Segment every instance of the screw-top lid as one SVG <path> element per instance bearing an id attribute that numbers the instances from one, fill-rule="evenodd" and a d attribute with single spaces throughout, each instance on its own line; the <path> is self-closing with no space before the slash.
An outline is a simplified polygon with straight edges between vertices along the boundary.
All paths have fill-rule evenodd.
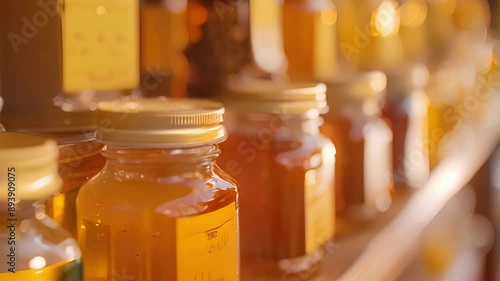
<path id="1" fill-rule="evenodd" d="M 97 111 L 98 126 L 96 132 L 96 141 L 111 145 L 157 148 L 164 148 L 181 147 L 220 143 L 227 138 L 226 130 L 222 124 L 223 120 L 224 106 L 220 103 L 202 99 L 183 99 L 160 97 L 153 98 L 126 98 L 100 102 Z"/>
<path id="2" fill-rule="evenodd" d="M 283 114 L 303 114 L 311 110 L 315 110 L 321 113 L 325 113 L 329 110 L 326 101 L 326 87 L 324 84 L 304 83 L 279 83 L 268 80 L 244 80 L 237 82 L 233 81 L 229 85 L 229 91 L 223 98 L 225 105 L 233 110 L 258 113 Z"/>
<path id="3" fill-rule="evenodd" d="M 62 185 L 62 181 L 58 174 L 57 168 L 58 148 L 56 142 L 53 140 L 37 136 L 11 132 L 4 132 L 0 134 L 0 185 L 3 187 L 5 192 L 0 192 L 0 200 L 4 201 L 10 198 L 15 198 L 12 200 L 39 200 L 51 196 L 59 191 Z M 13 192 L 9 196 L 9 191 Z"/>
<path id="4" fill-rule="evenodd" d="M 356 105 L 368 114 L 377 113 L 385 100 L 385 93 L 387 82 L 387 77 L 382 71 L 369 71 L 365 72 L 359 71 L 348 71 L 333 81 L 327 83 L 327 96 L 328 104 L 333 107 L 333 111 L 337 112 L 343 107 Z"/>

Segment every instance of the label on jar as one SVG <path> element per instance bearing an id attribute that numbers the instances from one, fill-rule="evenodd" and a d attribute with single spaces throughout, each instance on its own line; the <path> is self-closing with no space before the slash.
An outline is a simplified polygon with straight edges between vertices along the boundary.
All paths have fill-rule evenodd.
<path id="1" fill-rule="evenodd" d="M 204 215 L 181 218 L 176 220 L 177 230 L 177 281 L 207 281 L 212 280 L 237 281 L 239 260 L 237 228 L 237 215 L 235 202 L 221 209 Z"/>
<path id="2" fill-rule="evenodd" d="M 139 1 L 135 0 L 65 0 L 62 16 L 63 29 L 62 33 L 63 43 L 62 53 L 63 75 L 63 89 L 69 93 L 76 93 L 86 90 L 100 90 L 105 91 L 110 90 L 138 88 L 139 81 Z"/>
<path id="3" fill-rule="evenodd" d="M 318 168 L 307 171 L 305 175 L 305 222 L 306 254 L 309 255 L 313 253 L 333 236 L 334 230 L 334 198 L 333 191 L 335 148 L 331 145 L 327 145 L 324 149 L 321 155 L 322 159 L 322 163 Z"/>

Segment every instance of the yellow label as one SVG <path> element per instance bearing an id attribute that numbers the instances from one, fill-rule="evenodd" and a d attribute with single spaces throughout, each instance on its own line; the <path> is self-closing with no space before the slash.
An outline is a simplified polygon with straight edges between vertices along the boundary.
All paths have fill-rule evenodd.
<path id="1" fill-rule="evenodd" d="M 211 280 L 238 281 L 238 275 L 239 256 L 238 252 L 237 217 L 235 203 L 233 203 L 221 209 L 204 215 L 182 218 L 176 220 L 177 230 L 177 281 L 207 281 Z"/>
<path id="2" fill-rule="evenodd" d="M 306 254 L 311 254 L 315 251 L 331 238 L 333 237 L 334 229 L 334 196 L 333 191 L 335 148 L 331 145 L 327 145 L 322 152 L 322 163 L 320 167 L 307 171 L 305 177 L 305 222 Z"/>
<path id="3" fill-rule="evenodd" d="M 81 264 L 79 259 L 68 262 L 69 261 L 65 261 L 46 267 L 42 268 L 38 270 L 26 270 L 13 272 L 0 273 L 0 280 L 17 281 L 79 281 L 83 280 L 82 273 Z"/>
<path id="4" fill-rule="evenodd" d="M 66 92 L 79 92 L 86 89 L 101 90 L 129 89 L 139 87 L 139 0 L 65 0 L 62 17 L 63 25 L 63 87 Z"/>

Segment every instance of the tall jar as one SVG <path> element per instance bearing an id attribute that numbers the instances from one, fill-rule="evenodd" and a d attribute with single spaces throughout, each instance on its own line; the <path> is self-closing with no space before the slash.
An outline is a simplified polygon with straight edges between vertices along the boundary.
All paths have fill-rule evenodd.
<path id="1" fill-rule="evenodd" d="M 335 75 L 337 55 L 337 10 L 332 0 L 285 0 L 283 4 L 283 24 L 284 48 L 287 59 L 288 75 L 291 80 L 298 81 L 324 81 L 330 79 Z"/>
<path id="2" fill-rule="evenodd" d="M 422 187 L 425 183 L 429 174 L 429 151 L 428 124 L 428 109 L 429 101 L 424 89 L 428 81 L 429 72 L 426 66 L 419 64 L 405 66 L 388 74 L 387 91 L 387 102 L 383 109 L 383 116 L 389 120 L 392 126 L 393 136 L 393 179 L 396 187 L 405 188 L 405 187 L 416 188 Z"/>
<path id="3" fill-rule="evenodd" d="M 228 140 L 221 145 L 223 153 L 218 161 L 223 168 L 238 181 L 240 196 L 240 215 L 242 270 L 242 280 L 260 280 L 267 277 L 297 278 L 312 275 L 318 263 L 330 249 L 327 242 L 333 235 L 334 218 L 333 189 L 335 154 L 335 146 L 318 130 L 322 121 L 320 114 L 327 110 L 324 85 L 308 84 L 274 84 L 268 81 L 256 80 L 231 85 L 230 91 L 224 98 L 228 111 L 225 119 L 229 134 Z"/>
<path id="4" fill-rule="evenodd" d="M 124 278 L 148 281 L 167 280 L 222 280 L 235 281 L 239 280 L 238 204 L 236 186 L 233 179 L 216 166 L 215 161 L 220 152 L 218 144 L 226 139 L 226 132 L 222 123 L 223 105 L 205 100 L 173 99 L 158 97 L 143 99 L 123 99 L 99 103 L 97 115 L 99 120 L 96 135 L 97 142 L 107 144 L 103 153 L 107 163 L 100 173 L 82 187 L 77 197 L 78 237 L 85 263 L 84 272 L 87 281 L 120 279 Z"/>
<path id="5" fill-rule="evenodd" d="M 184 52 L 189 43 L 188 12 L 188 0 L 140 0 L 141 4 L 140 24 L 141 58 L 141 86 L 142 94 L 146 96 L 187 96 L 187 88 L 190 72 L 188 60 Z"/>
<path id="6" fill-rule="evenodd" d="M 60 147 L 60 174 L 64 183 L 60 194 L 47 202 L 47 213 L 70 232 L 76 235 L 75 198 L 79 187 L 103 166 L 105 160 L 99 155 L 100 145 L 92 142 L 95 125 L 94 111 L 97 101 L 117 97 L 139 86 L 139 0 L 105 0 L 78 0 L 66 1 L 46 0 L 40 1 L 31 0 L 20 2 L 4 1 L 0 3 L 0 57 L 1 92 L 5 102 L 0 119 L 6 130 L 39 134 L 56 139 Z"/>
<path id="7" fill-rule="evenodd" d="M 27 280 L 40 281 L 50 280 L 65 281 L 83 281 L 80 257 L 81 253 L 76 241 L 69 234 L 46 215 L 44 209 L 43 200 L 57 192 L 63 183 L 57 173 L 57 147 L 55 142 L 41 137 L 9 132 L 0 133 L 0 183 L 4 190 L 0 195 L 0 217 L 2 224 L 0 231 L 0 246 L 2 267 L 0 271 L 0 280 L 23 281 Z"/>
<path id="8" fill-rule="evenodd" d="M 189 44 L 186 50 L 186 55 L 190 63 L 191 71 L 189 86 L 189 95 L 195 97 L 212 97 L 219 96 L 227 87 L 227 81 L 232 76 L 268 78 L 280 78 L 284 75 L 286 62 L 283 47 L 282 14 L 281 7 L 283 2 L 279 0 L 241 0 L 235 1 L 205 0 L 189 0 L 188 11 L 189 33 Z"/>
<path id="9" fill-rule="evenodd" d="M 392 172 L 392 133 L 387 123 L 382 117 L 381 108 L 385 100 L 386 76 L 381 72 L 375 71 L 373 72 L 356 72 L 337 79 L 337 81 L 328 83 L 327 99 L 331 110 L 324 117 L 325 123 L 321 128 L 321 132 L 331 138 L 337 149 L 337 162 L 335 167 L 336 211 L 338 215 L 336 230 L 338 234 L 346 234 L 359 223 L 372 219 L 380 212 L 385 211 L 391 206 Z"/>

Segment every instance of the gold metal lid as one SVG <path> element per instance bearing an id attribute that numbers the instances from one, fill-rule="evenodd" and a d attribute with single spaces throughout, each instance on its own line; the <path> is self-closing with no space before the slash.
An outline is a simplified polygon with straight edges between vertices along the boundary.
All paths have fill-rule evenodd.
<path id="1" fill-rule="evenodd" d="M 326 101 L 326 87 L 324 84 L 304 83 L 280 83 L 267 80 L 257 80 L 241 80 L 229 82 L 228 92 L 223 96 L 223 101 L 227 107 L 236 110 L 247 112 L 279 114 L 303 114 L 311 110 L 316 110 L 320 113 L 325 113 L 329 110 Z"/>
<path id="2" fill-rule="evenodd" d="M 57 166 L 58 152 L 58 147 L 54 140 L 32 135 L 10 132 L 0 133 L 0 168 L 3 172 L 0 175 L 0 185 L 5 187 L 5 192 L 0 192 L 0 201 L 4 201 L 13 197 L 17 200 L 39 200 L 51 196 L 59 191 L 62 185 L 62 181 L 58 174 Z M 14 191 L 11 197 L 7 191 Z M 11 190 L 8 190 L 9 186 Z"/>
<path id="3" fill-rule="evenodd" d="M 189 99 L 158 97 L 153 98 L 125 98 L 108 101 L 98 102 L 97 114 L 98 126 L 96 132 L 96 140 L 105 144 L 112 145 L 154 148 L 166 148 L 196 146 L 223 142 L 228 137 L 223 123 L 224 106 L 220 103 L 202 99 Z"/>

